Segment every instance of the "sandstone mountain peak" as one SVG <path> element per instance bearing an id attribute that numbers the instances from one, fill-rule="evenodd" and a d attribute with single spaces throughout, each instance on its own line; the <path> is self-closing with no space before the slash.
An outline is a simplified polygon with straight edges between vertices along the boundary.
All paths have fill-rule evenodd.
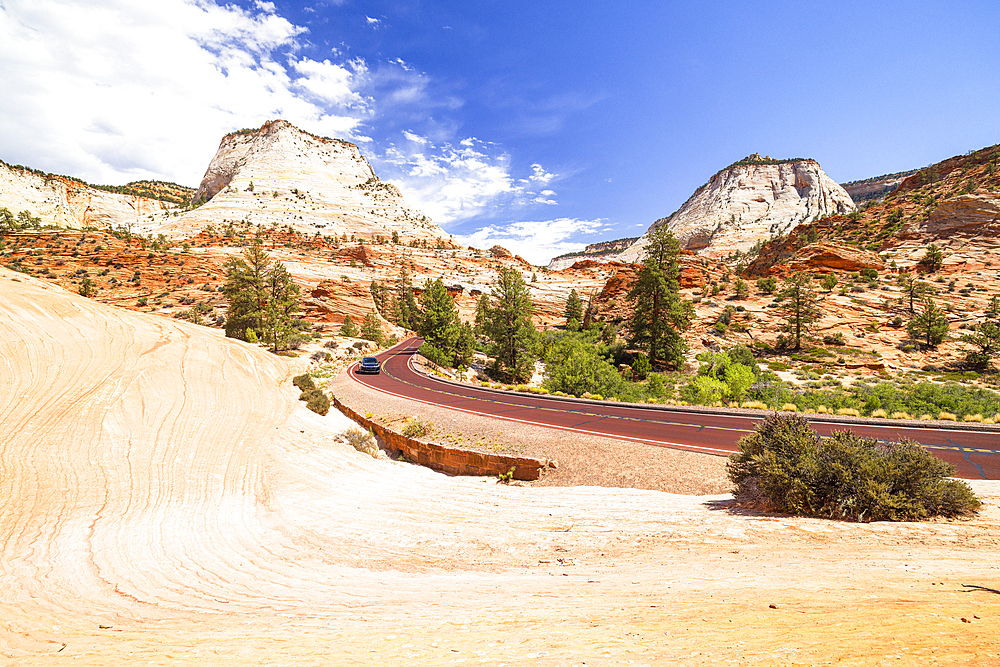
<path id="1" fill-rule="evenodd" d="M 418 210 L 407 203 L 394 185 L 381 182 L 356 145 L 347 141 L 313 135 L 281 119 L 265 122 L 260 128 L 235 131 L 224 136 L 194 196 L 198 208 L 178 216 L 154 216 L 146 221 L 146 231 L 178 236 L 190 235 L 210 225 L 241 222 L 252 225 L 289 227 L 303 233 L 388 239 L 394 233 L 406 239 L 429 241 L 449 239 L 449 235 Z"/>
<path id="2" fill-rule="evenodd" d="M 757 243 L 789 229 L 800 223 L 828 215 L 849 212 L 855 209 L 853 201 L 843 188 L 826 175 L 815 160 L 799 158 L 780 160 L 754 153 L 715 174 L 708 183 L 699 188 L 677 212 L 654 223 L 641 238 L 621 255 L 623 261 L 637 261 L 643 257 L 649 234 L 657 227 L 667 224 L 684 248 L 712 257 L 721 257 L 736 252 L 746 252 Z"/>

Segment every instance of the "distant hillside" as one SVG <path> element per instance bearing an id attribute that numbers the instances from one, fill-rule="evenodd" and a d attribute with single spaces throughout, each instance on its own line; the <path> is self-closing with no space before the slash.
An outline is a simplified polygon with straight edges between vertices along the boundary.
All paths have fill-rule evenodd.
<path id="1" fill-rule="evenodd" d="M 890 193 L 895 190 L 905 178 L 916 173 L 921 170 L 917 169 L 873 177 L 841 184 L 855 202 L 859 204 L 868 201 L 878 201 L 883 199 Z"/>
<path id="2" fill-rule="evenodd" d="M 845 214 L 854 210 L 855 204 L 844 189 L 827 176 L 816 160 L 795 158 L 778 160 L 755 153 L 716 173 L 707 184 L 701 187 L 672 215 L 655 221 L 641 238 L 618 256 L 621 261 L 634 262 L 643 259 L 650 234 L 659 227 L 666 225 L 684 248 L 706 256 L 718 258 L 745 253 L 777 233 L 782 233 L 801 223 L 836 213 Z"/>
<path id="3" fill-rule="evenodd" d="M 805 247 L 820 242 L 838 242 L 872 252 L 881 252 L 905 242 L 938 243 L 951 238 L 1000 238 L 1000 144 L 961 156 L 954 157 L 910 173 L 884 200 L 870 202 L 849 216 L 829 216 L 808 224 L 800 225 L 789 233 L 770 240 L 760 251 L 757 258 L 746 270 L 749 276 L 764 275 L 794 259 Z"/>
<path id="4" fill-rule="evenodd" d="M 13 172 L 19 172 L 23 174 L 32 174 L 46 180 L 59 179 L 79 184 L 94 189 L 117 194 L 138 196 L 178 204 L 184 204 L 190 201 L 196 189 L 170 182 L 145 180 L 135 181 L 120 186 L 110 185 L 91 184 L 78 177 L 55 174 L 46 172 L 22 165 L 11 165 L 0 159 L 0 165 L 4 166 Z"/>
<path id="5" fill-rule="evenodd" d="M 569 266 L 580 259 L 588 259 L 600 262 L 607 261 L 631 246 L 640 237 L 631 237 L 587 245 L 584 250 L 576 252 L 563 254 L 553 258 L 547 267 L 551 270 L 560 270 Z"/>

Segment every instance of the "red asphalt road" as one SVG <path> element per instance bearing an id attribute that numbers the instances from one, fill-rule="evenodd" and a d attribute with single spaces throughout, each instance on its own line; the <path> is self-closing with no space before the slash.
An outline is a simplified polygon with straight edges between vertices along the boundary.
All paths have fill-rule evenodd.
<path id="1" fill-rule="evenodd" d="M 668 447 L 721 455 L 727 455 L 738 450 L 737 441 L 752 430 L 763 417 L 686 412 L 660 408 L 649 408 L 568 401 L 556 397 L 500 393 L 469 386 L 455 386 L 413 371 L 410 362 L 421 341 L 414 337 L 379 355 L 383 370 L 378 375 L 355 375 L 353 366 L 349 371 L 354 379 L 376 390 L 417 401 L 465 412 L 530 424 Z M 968 479 L 1000 479 L 1000 433 L 943 429 L 832 423 L 810 418 L 811 425 L 822 435 L 828 435 L 834 430 L 851 430 L 858 434 L 886 441 L 908 438 L 922 444 L 937 456 L 955 466 L 957 476 Z"/>

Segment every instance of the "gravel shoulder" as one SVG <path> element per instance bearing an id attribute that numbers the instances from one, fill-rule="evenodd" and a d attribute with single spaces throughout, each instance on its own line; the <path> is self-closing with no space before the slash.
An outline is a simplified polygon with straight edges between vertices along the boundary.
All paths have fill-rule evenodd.
<path id="1" fill-rule="evenodd" d="M 726 457 L 672 449 L 535 426 L 460 412 L 382 393 L 355 381 L 345 372 L 340 372 L 326 385 L 327 390 L 360 413 L 372 412 L 375 418 L 400 424 L 407 418 L 415 416 L 433 422 L 435 429 L 430 439 L 443 444 L 481 451 L 553 459 L 558 463 L 556 469 L 547 469 L 538 481 L 527 483 L 533 486 L 595 486 L 655 490 L 688 495 L 708 495 L 726 493 L 731 489 L 725 473 Z"/>

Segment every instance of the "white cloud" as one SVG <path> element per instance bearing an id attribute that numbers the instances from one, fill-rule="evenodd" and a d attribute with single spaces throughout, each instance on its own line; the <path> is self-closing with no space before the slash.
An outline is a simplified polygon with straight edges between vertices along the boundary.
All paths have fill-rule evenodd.
<path id="1" fill-rule="evenodd" d="M 405 130 L 402 134 L 408 143 L 403 146 L 393 146 L 382 155 L 375 158 L 383 168 L 383 179 L 398 183 L 405 197 L 442 226 L 478 217 L 495 215 L 504 205 L 522 207 L 534 204 L 553 205 L 559 203 L 553 198 L 556 193 L 552 189 L 535 190 L 536 184 L 548 183 L 559 176 L 546 172 L 539 164 L 532 165 L 532 174 L 526 178 L 513 177 L 510 157 L 493 144 L 470 137 L 453 144 L 448 142 L 438 144 L 427 138 Z"/>
<path id="2" fill-rule="evenodd" d="M 233 129 L 260 126 L 266 119 L 283 118 L 314 133 L 366 141 L 360 129 L 377 115 L 379 106 L 367 91 L 374 75 L 361 60 L 339 63 L 302 57 L 307 30 L 274 13 L 274 4 L 260 0 L 250 10 L 206 0 L 160 0 L 146 4 L 127 0 L 4 0 L 0 7 L 0 97 L 0 158 L 46 170 L 74 175 L 99 183 L 119 183 L 140 178 L 162 178 L 196 186 L 222 135 Z M 402 71 L 378 90 L 381 95 L 412 86 L 419 76 Z"/>
<path id="3" fill-rule="evenodd" d="M 376 25 L 376 26 L 381 22 L 379 19 L 371 17 L 366 16 L 367 23 L 371 25 Z"/>
<path id="4" fill-rule="evenodd" d="M 547 264 L 552 257 L 565 253 L 583 250 L 587 244 L 567 241 L 570 237 L 581 234 L 591 234 L 602 231 L 603 221 L 599 219 L 595 220 L 582 220 L 574 218 L 558 218 L 553 220 L 517 222 L 504 226 L 487 226 L 467 235 L 456 235 L 455 239 L 460 243 L 482 248 L 488 248 L 494 245 L 500 245 L 536 265 Z"/>

